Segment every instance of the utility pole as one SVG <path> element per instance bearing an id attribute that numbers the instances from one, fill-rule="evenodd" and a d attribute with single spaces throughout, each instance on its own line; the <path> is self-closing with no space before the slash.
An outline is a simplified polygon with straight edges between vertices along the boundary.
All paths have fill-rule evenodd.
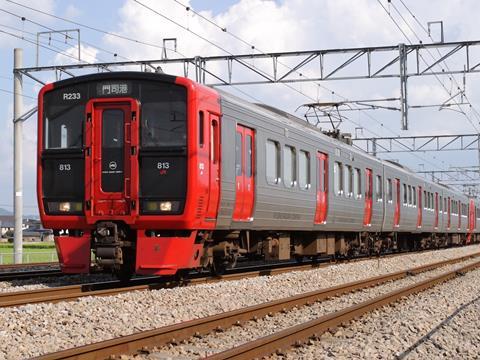
<path id="1" fill-rule="evenodd" d="M 23 127 L 23 123 L 20 119 L 22 115 L 23 107 L 23 82 L 21 73 L 14 71 L 14 157 L 14 219 L 15 223 L 14 234 L 14 263 L 18 264 L 22 263 L 23 247 L 23 232 L 22 228 L 23 222 L 23 178 L 22 166 L 23 158 L 22 149 Z M 19 48 L 14 48 L 14 69 L 16 70 L 23 67 L 23 49 Z"/>

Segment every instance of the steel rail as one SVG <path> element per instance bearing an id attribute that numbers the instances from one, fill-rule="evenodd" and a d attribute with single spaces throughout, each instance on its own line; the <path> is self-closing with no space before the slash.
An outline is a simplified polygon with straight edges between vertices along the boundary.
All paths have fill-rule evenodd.
<path id="1" fill-rule="evenodd" d="M 56 260 L 55 262 L 35 262 L 31 263 L 13 264 L 4 264 L 0 265 L 0 271 L 4 270 L 5 269 L 19 269 L 35 267 L 41 267 L 46 266 L 44 267 L 53 266 L 57 266 L 57 268 L 59 264 Z"/>
<path id="2" fill-rule="evenodd" d="M 62 273 L 60 269 L 56 267 L 56 269 L 29 270 L 24 271 L 0 272 L 0 281 L 7 281 L 20 280 L 31 279 L 41 277 L 51 277 L 64 276 L 67 274 Z"/>
<path id="3" fill-rule="evenodd" d="M 326 261 L 324 262 L 311 262 L 306 264 L 294 265 L 290 263 L 284 264 L 274 264 L 272 268 L 264 265 L 233 269 L 232 273 L 216 276 L 205 276 L 201 274 L 194 275 L 190 278 L 178 280 L 173 277 L 161 278 L 156 276 L 150 277 L 145 277 L 132 279 L 129 283 L 123 283 L 118 280 L 62 286 L 50 288 L 0 293 L 0 307 L 11 307 L 39 303 L 54 303 L 64 301 L 72 301 L 82 297 L 91 296 L 110 296 L 133 291 L 141 291 L 152 290 L 182 286 L 191 286 L 206 283 L 237 280 L 254 277 L 278 275 L 286 272 L 299 271 L 304 271 L 329 266 L 333 263 Z M 383 255 L 383 258 L 387 258 L 401 256 L 408 253 L 401 252 Z M 363 261 L 371 259 L 373 257 L 357 257 L 359 258 L 345 260 L 349 262 Z M 334 263 L 345 262 L 339 259 L 333 262 Z M 480 256 L 480 252 L 471 255 Z M 257 268 L 260 270 L 245 271 Z M 57 275 L 69 275 L 60 273 Z"/>
<path id="4" fill-rule="evenodd" d="M 374 286 L 390 281 L 404 278 L 410 275 L 432 270 L 442 266 L 478 257 L 480 253 L 475 253 L 469 255 L 425 265 L 388 274 L 344 284 L 328 288 L 301 294 L 291 297 L 260 304 L 215 315 L 137 333 L 109 340 L 43 355 L 34 359 L 41 360 L 78 359 L 100 359 L 107 358 L 113 355 L 131 354 L 145 347 L 154 346 L 160 346 L 184 340 L 196 335 L 206 334 L 217 329 L 223 329 L 274 313 L 324 300 L 331 297 Z"/>
<path id="5" fill-rule="evenodd" d="M 207 359 L 214 360 L 237 359 L 248 359 L 259 358 L 270 355 L 274 353 L 282 353 L 294 346 L 301 345 L 303 341 L 327 331 L 349 322 L 371 311 L 395 302 L 409 295 L 423 291 L 436 285 L 452 279 L 469 271 L 476 269 L 480 267 L 480 261 L 473 263 L 456 270 L 450 271 L 440 275 L 388 293 L 374 298 L 356 305 L 325 315 L 321 317 L 286 329 L 268 336 L 252 341 L 231 349 L 207 357 Z"/>
<path id="6" fill-rule="evenodd" d="M 158 277 L 144 277 L 133 279 L 127 284 L 117 280 L 83 284 L 62 286 L 51 288 L 39 289 L 14 292 L 8 292 L 0 293 L 0 307 L 9 307 L 40 303 L 54 303 L 64 301 L 71 301 L 82 297 L 91 296 L 110 296 L 122 293 L 134 291 L 152 290 L 164 288 L 171 288 L 177 286 L 189 286 L 213 282 L 239 280 L 245 278 L 271 275 L 275 275 L 292 271 L 302 271 L 330 265 L 330 263 L 312 263 L 304 265 L 300 265 L 277 268 L 263 269 L 254 271 L 242 272 L 237 271 L 234 273 L 218 276 L 204 276 L 194 277 L 184 280 L 177 280 L 172 277 L 166 279 Z"/>

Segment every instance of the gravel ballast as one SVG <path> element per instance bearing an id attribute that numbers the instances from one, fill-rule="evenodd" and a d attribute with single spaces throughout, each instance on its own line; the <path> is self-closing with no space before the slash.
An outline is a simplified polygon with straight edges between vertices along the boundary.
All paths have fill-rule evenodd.
<path id="1" fill-rule="evenodd" d="M 62 286 L 104 281 L 115 280 L 112 274 L 79 274 L 77 275 L 68 275 L 56 277 L 39 277 L 31 279 L 7 281 L 0 282 L 0 293 L 32 290 L 49 288 Z"/>
<path id="2" fill-rule="evenodd" d="M 14 308 L 0 308 L 0 338 L 0 359 L 21 359 L 63 349 L 95 342 L 196 318 L 211 315 L 326 287 L 457 257 L 480 251 L 480 245 L 466 247 L 405 255 L 377 260 L 370 260 L 341 264 L 312 270 L 286 273 L 279 275 L 199 285 L 190 287 L 132 292 L 106 297 L 85 297 L 72 302 L 28 305 Z"/>
<path id="3" fill-rule="evenodd" d="M 177 346 L 170 345 L 148 355 L 140 356 L 135 359 L 166 359 L 173 357 L 178 357 L 194 359 L 232 348 L 240 345 L 248 341 L 252 341 L 272 334 L 282 330 L 346 308 L 427 279 L 462 267 L 470 263 L 479 261 L 475 259 L 461 263 L 450 265 L 431 271 L 414 276 L 394 281 L 375 287 L 316 303 L 310 306 L 305 306 L 283 313 L 248 322 L 242 326 L 234 326 L 221 333 L 212 333 L 200 338 L 193 338 Z M 346 334 L 347 338 L 352 338 L 357 335 L 349 328 L 336 331 L 334 337 L 339 337 Z M 318 356 L 326 354 L 319 351 Z M 341 357 L 349 354 L 341 353 Z M 356 352 L 355 356 L 363 355 Z M 313 359 L 319 357 L 308 357 Z"/>
<path id="4" fill-rule="evenodd" d="M 480 282 L 480 270 L 477 270 L 416 295 L 413 295 L 394 305 L 376 310 L 332 334 L 327 332 L 317 340 L 310 340 L 307 346 L 302 346 L 287 354 L 286 359 L 372 358 L 379 359 L 478 359 L 480 355 L 480 302 L 479 298 Z"/>

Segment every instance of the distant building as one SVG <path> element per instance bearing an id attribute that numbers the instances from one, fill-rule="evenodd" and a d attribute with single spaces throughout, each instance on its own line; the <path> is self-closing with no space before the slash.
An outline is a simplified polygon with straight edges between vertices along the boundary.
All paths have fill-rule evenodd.
<path id="1" fill-rule="evenodd" d="M 23 232 L 23 238 L 25 242 L 44 241 L 53 241 L 53 232 L 49 230 L 43 228 L 40 221 L 35 219 L 24 219 L 22 226 Z M 0 237 L 12 238 L 14 229 L 14 216 L 10 215 L 0 215 Z"/>
<path id="2" fill-rule="evenodd" d="M 4 236 L 8 231 L 13 231 L 14 229 L 14 216 L 10 215 L 0 215 L 0 236 Z"/>

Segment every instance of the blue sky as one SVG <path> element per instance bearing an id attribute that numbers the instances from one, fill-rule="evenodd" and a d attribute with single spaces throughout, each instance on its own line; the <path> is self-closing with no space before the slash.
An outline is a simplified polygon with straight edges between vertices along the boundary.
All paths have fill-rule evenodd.
<path id="1" fill-rule="evenodd" d="M 256 0 L 177 0 L 188 5 L 248 42 L 265 51 L 280 51 L 398 44 L 406 41 L 376 0 L 284 0 L 280 1 Z M 17 0 L 22 3 L 77 22 L 151 43 L 160 44 L 162 38 L 177 37 L 180 52 L 189 56 L 221 54 L 220 50 L 146 10 L 132 0 L 82 1 L 39 0 L 35 1 Z M 435 20 L 444 20 L 446 41 L 452 41 L 480 39 L 477 15 L 480 11 L 480 2 L 472 0 L 439 0 L 433 8 L 430 1 L 403 0 L 423 24 Z M 248 47 L 185 10 L 174 0 L 144 1 L 170 18 L 220 45 L 232 53 L 245 53 L 251 51 Z M 0 152 L 3 161 L 0 170 L 0 208 L 12 209 L 12 94 L 0 91 Z M 427 111 L 411 111 L 411 130 L 403 134 L 448 133 L 468 133 L 473 131 L 471 125 L 458 113 L 434 109 Z M 131 59 L 160 58 L 159 50 L 107 36 L 81 27 L 81 39 L 91 44 Z M 398 81 L 373 81 L 337 82 L 323 83 L 350 99 L 390 97 L 398 96 Z M 12 63 L 14 46 L 24 48 L 24 66 L 34 66 L 36 48 L 25 41 L 0 33 L 0 90 L 12 91 Z M 35 184 L 35 119 L 31 118 L 25 125 L 24 160 L 24 175 L 25 213 L 36 213 Z M 475 152 L 442 154 L 396 155 L 390 157 L 403 162 L 415 170 L 423 162 L 425 168 L 447 168 L 452 165 L 475 165 L 477 160 Z M 281 86 L 262 86 L 242 89 L 266 103 L 293 112 L 302 104 L 309 101 Z M 349 115 L 368 129 L 384 135 L 391 135 L 385 126 L 400 134 L 398 113 L 378 111 Z M 410 102 L 417 103 L 442 102 L 448 98 L 435 79 L 431 77 L 409 82 Z M 78 26 L 36 13 L 4 0 L 0 0 L 0 10 L 7 10 L 43 25 L 59 30 L 74 28 Z M 35 33 L 44 29 L 27 21 L 23 22 L 12 15 L 0 11 L 0 29 L 30 38 L 29 32 Z M 82 43 L 84 59 L 113 61 L 113 55 Z M 480 111 L 480 89 L 477 85 L 476 75 L 467 77 L 467 89 L 470 100 Z M 41 48 L 40 57 L 41 65 L 66 63 L 72 60 Z M 332 100 L 331 94 L 319 93 L 315 86 L 300 84 L 296 88 L 315 97 Z M 59 35 L 50 44 L 45 38 L 46 46 L 55 45 L 74 54 L 73 42 L 65 44 Z M 35 97 L 38 90 L 31 79 L 25 79 L 25 95 Z M 419 35 L 422 29 L 412 19 L 405 8 L 399 8 Z M 355 132 L 352 124 L 344 123 L 341 130 Z M 25 110 L 34 104 L 34 100 L 25 97 Z M 52 73 L 40 75 L 48 82 L 55 79 Z M 413 33 L 403 25 L 405 31 L 414 39 Z M 380 0 L 385 6 L 389 6 L 386 0 Z M 166 69 L 172 73 L 179 72 L 174 69 Z M 423 33 L 423 41 L 429 41 Z"/>

